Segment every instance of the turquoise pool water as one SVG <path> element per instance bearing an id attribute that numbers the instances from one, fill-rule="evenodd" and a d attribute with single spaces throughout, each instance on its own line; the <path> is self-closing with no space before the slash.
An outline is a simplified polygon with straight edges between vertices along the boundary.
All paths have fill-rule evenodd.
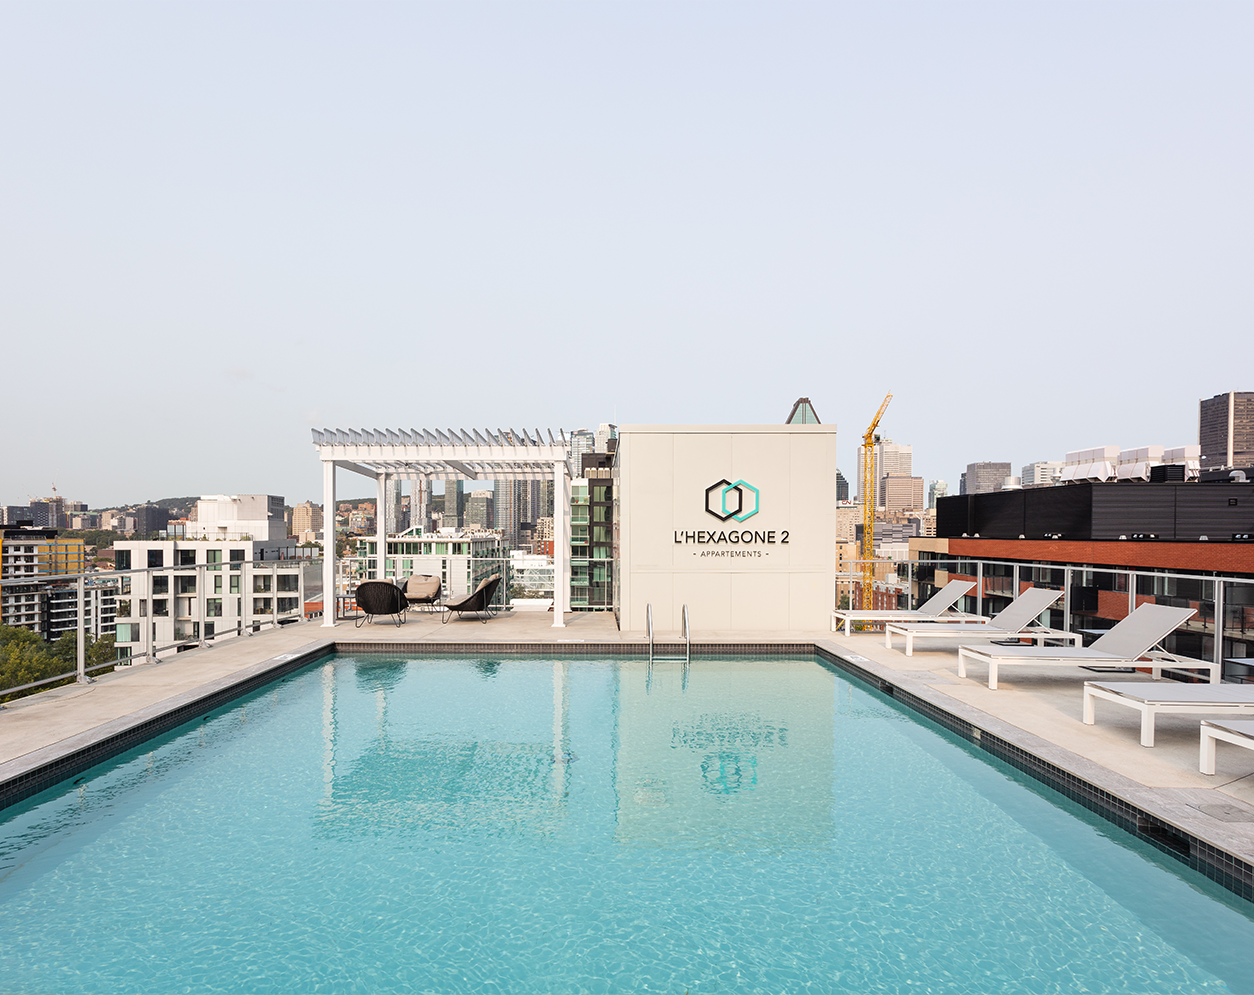
<path id="1" fill-rule="evenodd" d="M 621 661 L 403 660 L 367 656 L 327 660 L 6 814 L 0 829 L 0 991 L 29 993 L 200 992 L 1024 992 L 1254 992 L 1254 924 L 1241 903 L 1197 875 L 811 660 L 698 660 L 684 682 L 680 665 Z"/>

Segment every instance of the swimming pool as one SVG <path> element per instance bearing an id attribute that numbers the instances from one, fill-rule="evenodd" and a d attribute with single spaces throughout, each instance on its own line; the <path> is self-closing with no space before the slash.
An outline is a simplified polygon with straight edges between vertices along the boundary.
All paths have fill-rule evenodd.
<path id="1" fill-rule="evenodd" d="M 411 660 L 365 655 L 332 657 L 9 811 L 0 827 L 0 990 L 8 992 L 332 991 L 601 992 L 1221 992 L 1254 990 L 1254 924 L 1240 900 L 1016 772 L 810 659 L 695 661 L 691 668 L 634 660 Z"/>

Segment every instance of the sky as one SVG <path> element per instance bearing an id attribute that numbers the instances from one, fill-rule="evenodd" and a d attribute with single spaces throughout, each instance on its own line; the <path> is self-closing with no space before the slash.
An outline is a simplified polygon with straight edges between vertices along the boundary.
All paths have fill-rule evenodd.
<path id="1" fill-rule="evenodd" d="M 51 492 L 98 507 L 197 493 L 268 493 L 321 501 L 321 475 L 310 428 L 595 427 L 599 423 L 781 423 L 802 394 L 839 430 L 840 468 L 852 481 L 859 438 L 887 392 L 894 394 L 879 431 L 914 448 L 914 473 L 952 485 L 968 462 L 1057 460 L 1076 448 L 1196 443 L 1198 399 L 1254 386 L 1254 3 L 371 3 L 102 3 L 6 2 L 0 5 L 0 373 L 3 420 L 0 504 L 19 504 Z M 373 495 L 372 482 L 340 473 L 340 496 Z"/>

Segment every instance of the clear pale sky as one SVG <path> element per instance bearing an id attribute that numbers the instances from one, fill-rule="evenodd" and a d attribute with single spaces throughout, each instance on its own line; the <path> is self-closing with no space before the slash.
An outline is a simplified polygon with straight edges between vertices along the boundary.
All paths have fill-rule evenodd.
<path id="1" fill-rule="evenodd" d="M 96 507 L 181 494 L 266 492 L 320 500 L 320 474 L 309 427 L 595 427 L 596 423 L 778 423 L 801 394 L 841 430 L 841 469 L 853 478 L 858 437 L 888 390 L 896 394 L 880 430 L 915 447 L 915 473 L 952 483 L 969 461 L 1060 459 L 1070 448 L 1196 443 L 1198 398 L 1254 387 L 1254 3 L 736 3 L 0 4 L 0 375 L 4 438 L 0 504 L 57 491 Z"/>

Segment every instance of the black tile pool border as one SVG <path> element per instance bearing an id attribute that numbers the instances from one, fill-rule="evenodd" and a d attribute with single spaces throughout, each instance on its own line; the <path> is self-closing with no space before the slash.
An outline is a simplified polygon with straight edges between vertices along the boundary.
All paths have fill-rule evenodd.
<path id="1" fill-rule="evenodd" d="M 272 658 L 239 673 L 149 707 L 30 754 L 0 765 L 0 812 L 16 804 L 143 743 L 336 652 L 334 643 L 327 641 Z"/>
<path id="2" fill-rule="evenodd" d="M 814 655 L 930 720 L 982 750 L 1025 773 L 1133 836 L 1150 844 L 1246 901 L 1254 902 L 1254 865 L 1168 822 L 1087 780 L 1011 742 L 916 695 L 900 685 L 861 667 L 856 663 L 816 645 Z"/>
<path id="3" fill-rule="evenodd" d="M 265 661 L 243 671 L 0 765 L 0 812 L 90 768 L 330 655 L 400 654 L 417 657 L 481 654 L 572 658 L 609 656 L 648 657 L 648 643 L 583 641 L 529 642 L 343 641 L 323 640 Z M 727 655 L 810 656 L 818 658 L 1058 792 L 1126 832 L 1146 842 L 1248 902 L 1254 902 L 1254 865 L 1167 821 L 1113 793 L 911 692 L 901 685 L 813 642 L 692 643 L 692 657 Z M 685 643 L 654 643 L 654 653 L 672 659 L 685 653 Z"/>

